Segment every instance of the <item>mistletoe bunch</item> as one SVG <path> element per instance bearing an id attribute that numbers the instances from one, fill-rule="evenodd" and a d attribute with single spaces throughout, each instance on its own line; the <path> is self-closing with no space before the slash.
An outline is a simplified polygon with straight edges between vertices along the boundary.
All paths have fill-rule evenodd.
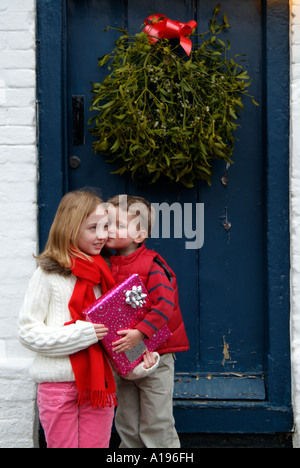
<path id="1" fill-rule="evenodd" d="M 93 144 L 94 151 L 106 156 L 109 162 L 120 162 L 119 167 L 115 173 L 122 174 L 128 171 L 138 184 L 151 183 L 164 179 L 173 182 L 179 182 L 188 187 L 192 187 L 196 180 L 203 179 L 210 185 L 214 160 L 223 160 L 229 163 L 233 163 L 232 157 L 239 114 L 243 108 L 242 95 L 250 96 L 247 89 L 250 84 L 250 79 L 246 70 L 236 61 L 239 56 L 229 57 L 230 43 L 218 37 L 223 30 L 230 27 L 225 14 L 222 24 L 217 24 L 216 16 L 220 8 L 218 4 L 210 22 L 209 31 L 198 35 L 193 35 L 195 43 L 189 57 L 183 52 L 178 41 L 161 38 L 157 43 L 150 43 L 147 35 L 143 32 L 131 36 L 126 30 L 118 28 L 121 34 L 112 51 L 101 58 L 98 67 L 108 66 L 109 73 L 101 83 L 93 83 L 92 91 L 93 95 L 91 110 L 98 112 L 90 119 L 91 131 L 96 139 Z"/>

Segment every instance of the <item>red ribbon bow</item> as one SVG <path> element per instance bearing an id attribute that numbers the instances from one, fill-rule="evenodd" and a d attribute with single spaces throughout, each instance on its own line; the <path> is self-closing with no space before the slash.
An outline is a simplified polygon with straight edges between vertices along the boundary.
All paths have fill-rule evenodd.
<path id="1" fill-rule="evenodd" d="M 143 31 L 149 36 L 149 43 L 156 43 L 159 39 L 163 38 L 170 39 L 178 38 L 180 40 L 180 44 L 187 54 L 190 55 L 192 47 L 192 41 L 186 37 L 192 33 L 193 29 L 197 27 L 197 23 L 192 20 L 187 23 L 183 23 L 178 21 L 173 21 L 160 14 L 154 14 L 145 19 L 144 23 L 146 25 Z"/>

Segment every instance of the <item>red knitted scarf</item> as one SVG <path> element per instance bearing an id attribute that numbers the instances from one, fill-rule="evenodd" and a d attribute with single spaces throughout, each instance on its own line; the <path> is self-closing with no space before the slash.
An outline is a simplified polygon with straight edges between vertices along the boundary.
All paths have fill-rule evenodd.
<path id="1" fill-rule="evenodd" d="M 102 407 L 116 405 L 116 398 L 115 393 L 116 387 L 112 371 L 107 358 L 99 342 L 81 351 L 71 355 L 70 358 L 79 394 L 78 404 L 85 402 L 90 401 L 93 407 Z M 69 309 L 73 320 L 66 325 L 83 319 L 82 311 L 96 300 L 93 287 L 100 284 L 103 295 L 108 290 L 116 284 L 107 265 L 103 258 L 99 256 L 94 256 L 93 262 L 77 257 L 73 257 L 74 265 L 71 271 L 77 279 L 72 296 L 69 303 Z"/>

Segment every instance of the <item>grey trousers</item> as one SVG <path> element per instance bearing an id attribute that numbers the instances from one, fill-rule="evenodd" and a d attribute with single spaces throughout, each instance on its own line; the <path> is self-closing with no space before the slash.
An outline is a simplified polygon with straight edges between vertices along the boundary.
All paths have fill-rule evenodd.
<path id="1" fill-rule="evenodd" d="M 155 372 L 148 377 L 142 379 L 132 380 L 126 380 L 119 376 L 115 377 L 117 388 L 118 407 L 116 412 L 115 421 L 115 425 L 121 440 L 120 448 L 180 448 L 180 443 L 179 438 L 175 428 L 175 423 L 173 415 L 174 360 L 173 354 L 165 354 L 160 357 L 160 363 Z"/>

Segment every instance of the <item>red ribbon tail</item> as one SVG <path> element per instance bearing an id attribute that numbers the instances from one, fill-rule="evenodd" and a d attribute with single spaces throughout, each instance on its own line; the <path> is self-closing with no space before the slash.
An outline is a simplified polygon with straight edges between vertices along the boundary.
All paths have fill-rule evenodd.
<path id="1" fill-rule="evenodd" d="M 188 56 L 190 55 L 192 48 L 192 41 L 184 36 L 180 36 L 180 44 L 181 46 L 185 51 Z"/>

